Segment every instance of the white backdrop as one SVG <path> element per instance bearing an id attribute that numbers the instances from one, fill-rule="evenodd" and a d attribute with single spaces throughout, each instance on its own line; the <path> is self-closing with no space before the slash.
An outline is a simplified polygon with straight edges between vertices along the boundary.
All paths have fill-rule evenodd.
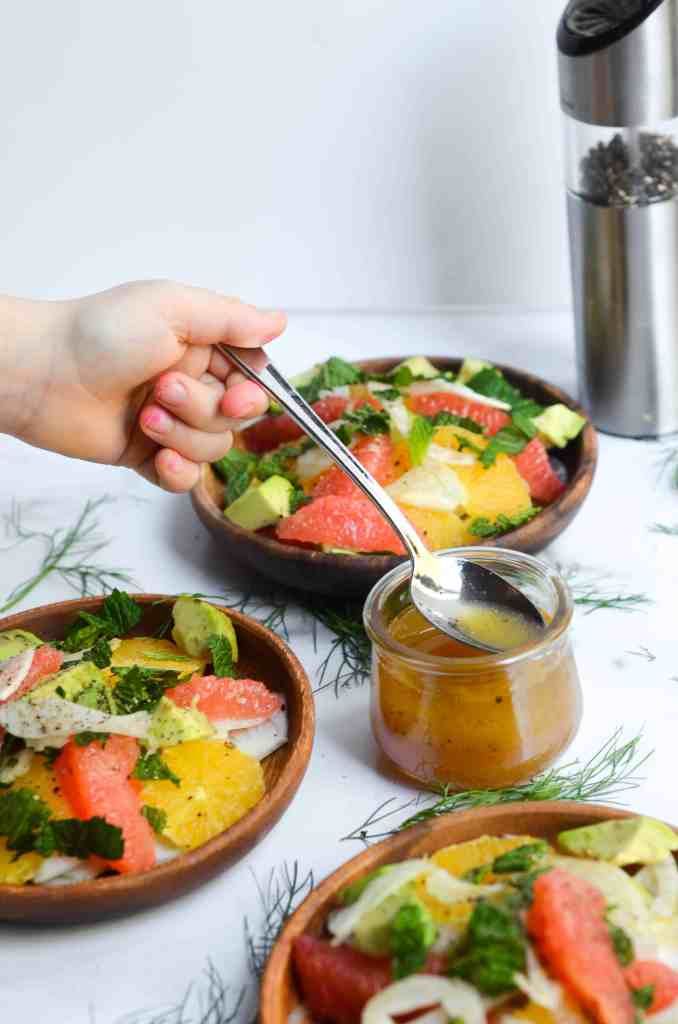
<path id="1" fill-rule="evenodd" d="M 554 30 L 564 0 L 291 0 L 115 0 L 25 0 L 4 6 L 0 39 L 0 291 L 64 297 L 139 276 L 169 276 L 226 290 L 260 303 L 309 308 L 389 308 L 441 304 L 564 306 L 569 298 Z"/>

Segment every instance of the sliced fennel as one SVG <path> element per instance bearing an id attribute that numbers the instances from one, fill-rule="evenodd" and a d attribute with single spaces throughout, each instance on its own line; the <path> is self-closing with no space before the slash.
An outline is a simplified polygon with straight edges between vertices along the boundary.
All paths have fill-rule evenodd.
<path id="1" fill-rule="evenodd" d="M 389 897 L 395 893 L 402 887 L 431 871 L 433 866 L 427 859 L 413 859 L 393 865 L 389 871 L 375 877 L 366 887 L 357 901 L 349 906 L 336 910 L 330 914 L 327 924 L 334 945 L 347 941 L 359 925 L 362 919 L 373 911 Z"/>

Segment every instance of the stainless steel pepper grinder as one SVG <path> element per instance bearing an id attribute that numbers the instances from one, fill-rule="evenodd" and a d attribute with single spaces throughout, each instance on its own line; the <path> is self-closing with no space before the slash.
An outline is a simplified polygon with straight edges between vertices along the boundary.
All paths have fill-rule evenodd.
<path id="1" fill-rule="evenodd" d="M 606 432 L 635 438 L 654 437 L 678 430 L 678 0 L 571 0 L 562 16 L 557 33 L 561 105 L 565 116 L 567 196 L 580 395 L 595 424 Z"/>

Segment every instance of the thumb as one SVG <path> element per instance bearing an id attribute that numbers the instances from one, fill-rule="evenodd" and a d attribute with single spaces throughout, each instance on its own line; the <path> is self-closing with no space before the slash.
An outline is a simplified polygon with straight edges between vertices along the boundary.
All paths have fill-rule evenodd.
<path id="1" fill-rule="evenodd" d="M 241 347 L 258 347 L 278 337 L 284 330 L 287 324 L 286 314 L 280 312 L 259 310 L 254 306 L 243 303 L 238 299 L 200 288 L 182 285 L 172 285 L 164 294 L 162 300 L 165 317 L 179 339 L 186 343 L 197 345 L 213 345 L 219 342 Z"/>

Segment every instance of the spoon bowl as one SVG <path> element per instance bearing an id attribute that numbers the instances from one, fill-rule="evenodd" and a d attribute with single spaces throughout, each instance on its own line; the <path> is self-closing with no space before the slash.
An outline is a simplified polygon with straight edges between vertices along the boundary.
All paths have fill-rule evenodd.
<path id="1" fill-rule="evenodd" d="M 288 413 L 308 436 L 319 445 L 379 509 L 402 539 L 412 562 L 412 599 L 422 615 L 436 627 L 462 643 L 487 651 L 496 651 L 519 645 L 530 637 L 526 622 L 537 628 L 537 623 L 544 625 L 541 615 L 524 594 L 483 566 L 475 565 L 454 554 L 446 561 L 427 549 L 417 531 L 391 497 L 322 420 L 305 400 L 279 372 L 262 349 L 235 349 L 220 343 L 219 348 L 226 358 L 267 391 Z M 508 642 L 492 643 L 498 638 Z M 476 597 L 465 597 L 472 592 Z"/>

